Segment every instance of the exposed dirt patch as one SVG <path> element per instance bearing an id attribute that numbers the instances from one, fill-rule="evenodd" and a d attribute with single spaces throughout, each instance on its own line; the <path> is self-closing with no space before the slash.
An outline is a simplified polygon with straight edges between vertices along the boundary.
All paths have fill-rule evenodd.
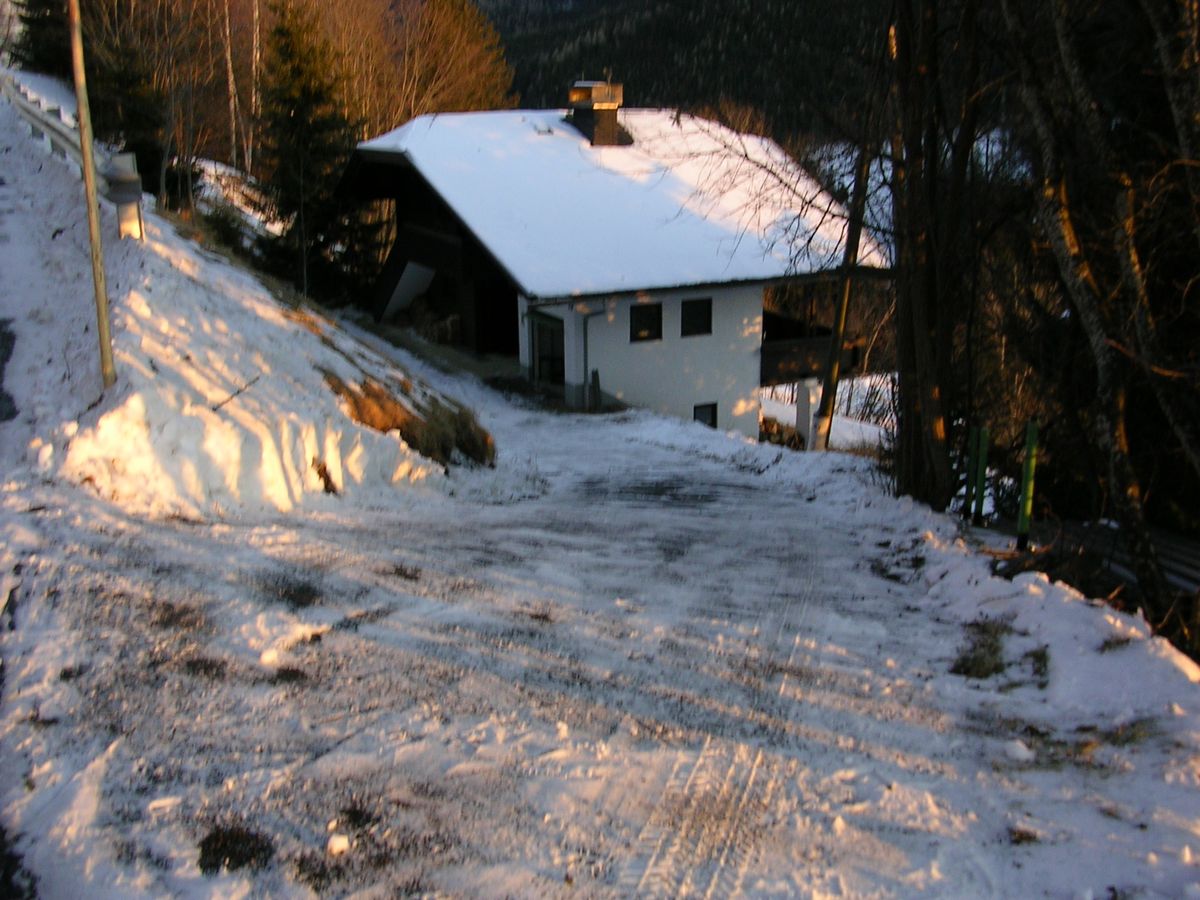
<path id="1" fill-rule="evenodd" d="M 321 587 L 313 580 L 288 572 L 281 571 L 266 575 L 258 580 L 257 586 L 264 597 L 269 600 L 282 603 L 293 611 L 309 608 L 320 603 L 322 596 Z"/>
<path id="2" fill-rule="evenodd" d="M 0 422 L 13 420 L 17 416 L 18 412 L 13 399 L 3 388 L 4 372 L 7 363 L 11 357 L 15 342 L 15 338 L 9 326 L 11 320 L 0 319 Z"/>
<path id="3" fill-rule="evenodd" d="M 227 674 L 228 668 L 227 663 L 223 660 L 210 657 L 197 655 L 184 660 L 182 664 L 183 671 L 192 676 L 216 680 L 223 680 Z"/>
<path id="4" fill-rule="evenodd" d="M 407 444 L 424 456 L 445 465 L 452 463 L 456 451 L 466 458 L 482 465 L 494 465 L 495 447 L 491 435 L 480 426 L 471 410 L 457 404 L 431 397 L 422 404 L 410 396 L 401 399 L 395 391 L 373 379 L 365 378 L 360 384 L 349 384 L 326 370 L 323 374 L 327 385 L 346 403 L 350 416 L 360 424 L 383 433 L 398 431 Z M 407 394 L 402 383 L 400 391 Z"/>
<path id="5" fill-rule="evenodd" d="M 199 844 L 199 869 L 206 875 L 216 875 L 220 870 L 234 871 L 248 867 L 255 869 L 265 868 L 274 853 L 274 847 L 270 839 L 263 835 L 239 825 L 219 825 L 212 828 Z"/>
<path id="6" fill-rule="evenodd" d="M 984 617 L 969 623 L 965 626 L 968 638 L 967 644 L 961 649 L 951 668 L 951 673 L 974 679 L 985 679 L 1004 672 L 1006 665 L 1003 655 L 1003 638 L 1012 631 L 1011 625 L 1004 620 Z"/>
<path id="7" fill-rule="evenodd" d="M 37 897 L 36 881 L 23 867 L 21 858 L 11 850 L 7 833 L 0 826 L 0 894 L 15 900 L 32 900 Z"/>

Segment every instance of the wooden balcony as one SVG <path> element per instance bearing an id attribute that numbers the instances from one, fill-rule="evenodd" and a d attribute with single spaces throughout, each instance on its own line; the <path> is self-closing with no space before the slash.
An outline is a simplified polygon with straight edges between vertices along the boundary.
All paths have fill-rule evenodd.
<path id="1" fill-rule="evenodd" d="M 824 336 L 764 341 L 761 350 L 760 385 L 765 386 L 797 382 L 806 378 L 821 378 L 828 360 L 830 337 Z M 850 338 L 843 342 L 840 373 L 842 377 L 857 374 L 866 340 L 861 338 Z"/>

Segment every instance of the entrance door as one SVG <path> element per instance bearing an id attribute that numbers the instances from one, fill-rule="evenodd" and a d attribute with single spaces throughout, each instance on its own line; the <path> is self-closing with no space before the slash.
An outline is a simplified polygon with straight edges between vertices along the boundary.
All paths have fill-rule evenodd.
<path id="1" fill-rule="evenodd" d="M 530 317 L 531 329 L 532 373 L 534 382 L 541 385 L 563 386 L 565 382 L 565 350 L 564 325 L 561 320 L 544 314 L 532 313 Z"/>

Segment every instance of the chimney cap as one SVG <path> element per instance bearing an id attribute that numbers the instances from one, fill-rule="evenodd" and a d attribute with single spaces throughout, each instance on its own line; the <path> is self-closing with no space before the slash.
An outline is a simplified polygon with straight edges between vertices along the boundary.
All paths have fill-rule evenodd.
<path id="1" fill-rule="evenodd" d="M 580 80 L 573 83 L 568 92 L 568 102 L 573 109 L 619 109 L 623 103 L 623 84 L 604 81 L 590 81 Z"/>

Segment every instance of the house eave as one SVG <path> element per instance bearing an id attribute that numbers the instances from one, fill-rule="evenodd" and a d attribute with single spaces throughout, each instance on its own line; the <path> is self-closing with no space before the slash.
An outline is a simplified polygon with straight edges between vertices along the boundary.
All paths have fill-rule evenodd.
<path id="1" fill-rule="evenodd" d="M 841 267 L 816 271 L 787 273 L 766 277 L 737 280 L 680 281 L 648 285 L 618 285 L 561 292 L 533 288 L 523 282 L 498 258 L 489 245 L 467 222 L 463 216 L 429 180 L 406 150 L 398 148 L 374 148 L 360 144 L 355 150 L 337 189 L 339 193 L 365 200 L 393 196 L 385 190 L 379 190 L 380 179 L 370 177 L 370 173 L 391 168 L 405 171 L 414 175 L 448 210 L 464 233 L 470 236 L 519 293 L 526 298 L 531 307 L 554 307 L 638 294 L 651 295 L 682 291 L 702 292 L 744 287 L 764 288 L 788 284 L 815 283 L 837 279 L 841 273 Z M 856 265 L 854 272 L 856 278 L 875 280 L 892 278 L 892 270 Z"/>
<path id="2" fill-rule="evenodd" d="M 810 272 L 786 274 L 774 277 L 721 281 L 685 282 L 638 287 L 617 287 L 609 289 L 574 292 L 566 295 L 540 295 L 523 292 L 530 308 L 542 308 L 592 302 L 630 295 L 646 295 L 651 296 L 684 291 L 700 293 L 731 289 L 753 287 L 766 288 L 789 284 L 819 283 L 836 280 L 841 274 L 840 268 Z M 891 270 L 858 266 L 854 268 L 855 279 L 890 280 L 892 276 Z"/>

